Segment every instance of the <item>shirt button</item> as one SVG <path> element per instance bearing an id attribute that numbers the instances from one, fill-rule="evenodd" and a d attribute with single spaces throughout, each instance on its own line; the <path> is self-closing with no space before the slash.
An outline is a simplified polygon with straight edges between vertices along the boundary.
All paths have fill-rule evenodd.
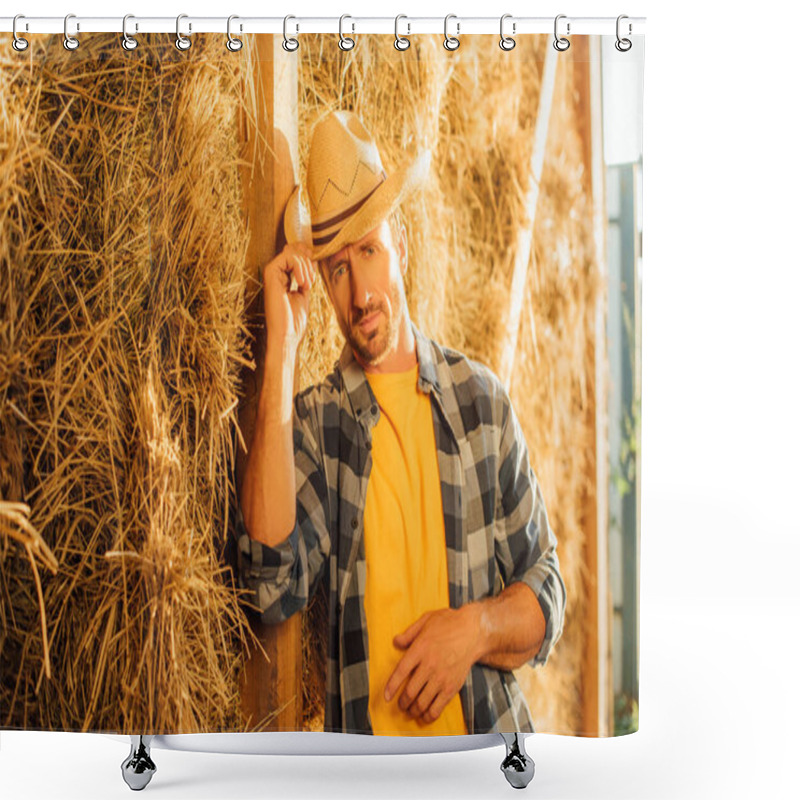
<path id="1" fill-rule="evenodd" d="M 366 448 L 367 450 L 371 450 L 372 448 L 372 443 L 371 441 L 367 441 L 366 444 Z"/>
<path id="2" fill-rule="evenodd" d="M 378 406 L 373 404 L 371 408 L 371 413 L 373 416 L 377 415 L 378 411 Z"/>
<path id="3" fill-rule="evenodd" d="M 355 529 L 358 527 L 358 522 L 357 518 L 353 518 L 351 524 L 352 528 Z"/>

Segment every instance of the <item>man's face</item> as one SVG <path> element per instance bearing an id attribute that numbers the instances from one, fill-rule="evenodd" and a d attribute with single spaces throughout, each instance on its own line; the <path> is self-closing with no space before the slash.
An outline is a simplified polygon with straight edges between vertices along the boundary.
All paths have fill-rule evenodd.
<path id="1" fill-rule="evenodd" d="M 401 228 L 395 243 L 388 220 L 383 220 L 381 224 L 361 238 L 324 260 L 321 265 L 325 283 L 343 334 L 363 366 L 377 366 L 397 348 L 399 332 L 406 305 L 403 283 L 403 275 L 407 267 L 405 230 Z"/>

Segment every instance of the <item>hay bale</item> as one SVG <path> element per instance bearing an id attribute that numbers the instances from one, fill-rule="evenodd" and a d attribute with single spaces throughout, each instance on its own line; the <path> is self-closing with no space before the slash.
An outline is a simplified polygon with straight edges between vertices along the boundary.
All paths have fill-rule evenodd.
<path id="1" fill-rule="evenodd" d="M 13 444 L 3 465 L 3 491 L 30 504 L 32 522 L 59 561 L 59 572 L 42 580 L 53 680 L 44 679 L 45 648 L 30 635 L 34 622 L 30 579 L 5 558 L 0 566 L 0 578 L 14 614 L 5 617 L 0 662 L 0 720 L 9 727 L 186 733 L 240 728 L 237 674 L 247 627 L 222 556 L 233 500 L 233 413 L 238 398 L 240 365 L 246 361 L 243 316 L 243 266 L 247 239 L 241 214 L 237 109 L 247 100 L 241 59 L 228 58 L 217 37 L 194 36 L 191 51 L 179 54 L 167 36 L 140 36 L 137 51 L 123 52 L 116 36 L 97 34 L 83 38 L 79 52 L 67 54 L 57 36 L 32 36 L 28 54 L 15 54 L 5 36 L 0 42 L 0 78 L 3 94 L 3 230 L 0 275 L 15 277 L 0 290 L 4 308 L 14 308 L 12 332 L 6 323 L 0 334 L 14 343 L 0 370 L 0 436 Z"/>

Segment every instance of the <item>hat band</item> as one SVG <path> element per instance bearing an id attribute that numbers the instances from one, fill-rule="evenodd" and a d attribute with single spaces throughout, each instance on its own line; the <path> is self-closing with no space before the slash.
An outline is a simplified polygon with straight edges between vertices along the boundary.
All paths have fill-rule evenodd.
<path id="1" fill-rule="evenodd" d="M 323 222 L 317 223 L 311 226 L 314 246 L 320 246 L 326 244 L 334 239 L 338 234 L 346 221 L 356 213 L 367 201 L 387 178 L 385 171 L 381 170 L 380 180 L 373 189 L 357 202 L 335 216 Z M 332 225 L 338 226 L 333 231 L 320 235 L 313 235 L 315 231 L 329 230 Z"/>

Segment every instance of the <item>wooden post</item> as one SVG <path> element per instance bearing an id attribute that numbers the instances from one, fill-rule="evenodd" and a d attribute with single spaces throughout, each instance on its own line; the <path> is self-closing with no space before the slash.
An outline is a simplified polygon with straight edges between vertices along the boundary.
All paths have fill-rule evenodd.
<path id="1" fill-rule="evenodd" d="M 606 292 L 601 290 L 596 303 L 593 343 L 595 371 L 594 390 L 595 494 L 588 501 L 585 516 L 586 543 L 584 556 L 589 582 L 587 594 L 587 613 L 590 617 L 582 676 L 583 716 L 582 730 L 585 735 L 606 736 L 613 734 L 613 675 L 611 661 L 611 624 L 612 604 L 609 580 L 608 531 L 608 479 L 607 379 L 606 328 Z M 602 131 L 600 40 L 594 37 L 576 37 L 573 41 L 574 77 L 575 93 L 578 98 L 577 113 L 578 130 L 583 142 L 584 160 L 590 180 L 588 188 L 591 198 L 594 256 L 604 287 L 607 282 L 605 247 L 605 176 Z"/>
<path id="2" fill-rule="evenodd" d="M 241 114 L 243 204 L 250 236 L 246 259 L 248 280 L 247 313 L 250 328 L 256 338 L 254 353 L 257 364 L 256 374 L 248 376 L 240 405 L 239 422 L 246 443 L 252 438 L 258 392 L 262 382 L 265 342 L 260 268 L 271 260 L 283 244 L 281 237 L 284 207 L 295 184 L 295 165 L 297 157 L 297 55 L 282 52 L 280 36 L 260 34 L 251 36 L 245 46 L 254 48 L 250 63 L 255 73 L 255 96 L 251 107 L 252 117 Z M 297 614 L 280 625 L 254 624 L 255 632 L 269 657 L 268 662 L 261 652 L 254 653 L 244 666 L 240 689 L 246 730 L 300 731 L 302 722 L 302 664 L 301 615 Z M 237 461 L 237 484 L 241 481 L 246 455 L 240 451 Z"/>

